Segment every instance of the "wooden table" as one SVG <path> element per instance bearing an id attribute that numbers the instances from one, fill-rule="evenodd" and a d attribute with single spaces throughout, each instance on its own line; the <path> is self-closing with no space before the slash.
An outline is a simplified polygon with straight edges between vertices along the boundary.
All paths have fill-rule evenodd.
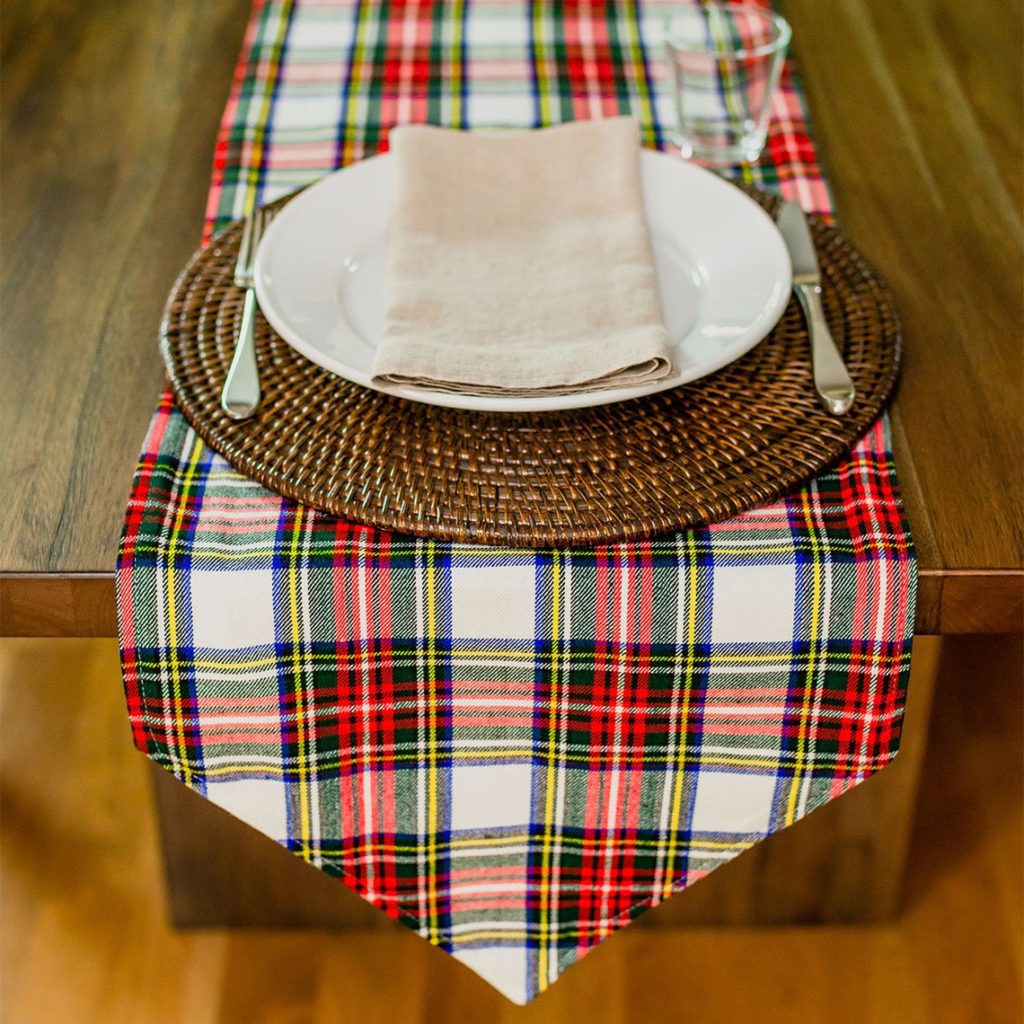
<path id="1" fill-rule="evenodd" d="M 7 12 L 2 26 L 3 236 L 0 419 L 4 500 L 0 508 L 0 635 L 115 636 L 116 622 L 112 568 L 134 461 L 163 378 L 155 336 L 165 295 L 199 237 L 214 142 L 250 0 L 171 4 L 142 0 L 113 9 L 101 0 L 25 0 Z M 1021 146 L 1021 8 L 989 0 L 852 0 L 784 0 L 811 103 L 816 134 L 843 227 L 893 287 L 905 323 L 906 361 L 893 412 L 897 464 L 921 562 L 916 631 L 923 636 L 1019 631 L 1024 621 L 1022 548 L 1021 365 L 1024 179 Z M 824 912 L 818 887 L 798 909 L 773 896 L 754 914 L 775 919 L 880 917 L 894 909 L 938 646 L 929 643 L 916 652 L 905 753 L 881 777 L 769 843 L 728 870 L 733 893 L 742 870 L 764 890 L 775 849 L 804 858 L 808 871 L 860 841 L 858 867 L 842 866 L 845 895 L 832 891 Z M 201 819 L 208 831 L 180 830 L 168 836 L 171 875 L 182 874 L 194 840 L 209 849 L 255 848 L 254 858 L 279 860 L 282 899 L 273 919 L 317 920 L 293 894 L 325 883 L 162 776 L 157 788 L 166 815 Z M 250 920 L 252 901 L 237 900 L 215 882 L 178 877 L 174 890 L 178 920 Z M 735 919 L 751 911 L 710 880 L 699 888 L 712 895 L 670 901 L 662 918 Z M 350 921 L 356 911 L 343 909 L 325 919 Z"/>

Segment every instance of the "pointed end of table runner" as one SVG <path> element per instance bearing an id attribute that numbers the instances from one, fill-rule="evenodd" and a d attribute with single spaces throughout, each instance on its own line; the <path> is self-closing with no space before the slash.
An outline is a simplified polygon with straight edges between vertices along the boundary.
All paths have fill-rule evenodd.
<path id="1" fill-rule="evenodd" d="M 530 988 L 527 950 L 518 946 L 482 946 L 452 951 L 452 956 L 471 970 L 516 1005 L 526 1005 L 537 993 Z"/>
<path id="2" fill-rule="evenodd" d="M 464 963 L 514 1002 L 526 1003 L 642 909 L 686 886 L 885 767 L 898 750 L 911 646 L 913 561 L 899 531 L 899 506 L 872 491 L 873 471 L 884 480 L 890 463 L 884 432 L 877 431 L 807 496 L 696 536 L 681 534 L 607 552 L 536 553 L 440 544 L 426 551 L 414 539 L 372 534 L 337 521 L 311 533 L 293 561 L 268 563 L 263 552 L 282 549 L 276 531 L 225 566 L 225 514 L 237 515 L 237 480 L 219 462 L 189 528 L 189 571 L 180 568 L 181 516 L 139 514 L 131 520 L 119 574 L 124 678 L 134 736 L 141 749 L 207 798 L 330 873 Z M 815 508 L 847 509 L 843 534 L 815 533 L 816 555 L 805 554 Z M 279 530 L 278 505 L 261 497 L 252 510 Z M 169 444 L 183 421 L 171 415 L 160 436 Z M 181 474 L 197 487 L 195 467 L 183 460 Z M 165 524 L 166 534 L 142 532 L 141 523 Z M 884 558 L 884 573 L 865 571 Z"/>
<path id="3" fill-rule="evenodd" d="M 683 873 L 667 875 L 649 859 L 650 837 L 604 845 L 597 830 L 555 829 L 546 841 L 537 834 L 528 840 L 518 827 L 450 832 L 450 855 L 460 848 L 464 861 L 475 848 L 477 861 L 419 877 L 415 886 L 421 895 L 420 905 L 436 908 L 428 921 L 411 904 L 381 892 L 383 880 L 397 877 L 396 865 L 415 851 L 417 864 L 428 855 L 423 842 L 353 835 L 343 844 L 353 850 L 376 848 L 378 855 L 372 864 L 358 856 L 317 863 L 366 900 L 445 951 L 518 1006 L 528 1004 L 601 943 L 638 916 L 869 777 L 896 756 L 895 744 L 870 768 L 843 779 L 806 777 L 796 782 L 774 771 L 733 773 L 708 767 L 694 771 L 676 829 L 660 837 L 661 850 L 676 850 Z M 208 800 L 280 844 L 296 850 L 289 823 L 294 811 L 294 788 L 279 779 L 251 778 L 187 783 L 202 790 Z M 570 851 L 583 850 L 588 844 L 593 847 L 589 869 L 581 868 Z M 359 821 L 373 817 L 369 807 L 356 798 L 353 809 Z M 500 835 L 523 837 L 512 843 L 493 845 Z M 517 802 L 506 799 L 494 802 L 497 812 Z M 547 849 L 552 855 L 547 866 L 541 866 Z M 537 776 L 530 790 L 544 782 Z M 502 866 L 487 863 L 497 857 Z"/>

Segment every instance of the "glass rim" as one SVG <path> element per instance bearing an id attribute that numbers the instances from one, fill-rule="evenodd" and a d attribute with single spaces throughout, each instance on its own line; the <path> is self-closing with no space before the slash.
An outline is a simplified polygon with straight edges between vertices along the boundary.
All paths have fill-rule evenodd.
<path id="1" fill-rule="evenodd" d="M 712 2 L 700 4 L 691 8 L 687 13 L 694 14 L 709 10 L 741 12 L 756 15 L 768 22 L 775 28 L 777 35 L 775 39 L 751 48 L 732 48 L 706 47 L 698 50 L 683 42 L 672 30 L 673 21 L 681 16 L 679 11 L 666 19 L 666 43 L 682 51 L 714 57 L 727 57 L 744 58 L 768 56 L 786 48 L 791 40 L 792 30 L 787 20 L 776 12 L 752 3 L 722 3 Z"/>

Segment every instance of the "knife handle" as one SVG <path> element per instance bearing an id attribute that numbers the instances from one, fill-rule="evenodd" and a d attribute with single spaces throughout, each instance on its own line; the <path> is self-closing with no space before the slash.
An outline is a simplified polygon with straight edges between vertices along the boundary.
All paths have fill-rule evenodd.
<path id="1" fill-rule="evenodd" d="M 833 415 L 842 415 L 850 409 L 855 396 L 855 388 L 829 330 L 821 304 L 821 286 L 806 284 L 796 284 L 794 288 L 805 314 L 811 343 L 813 375 L 816 389 L 826 410 Z"/>

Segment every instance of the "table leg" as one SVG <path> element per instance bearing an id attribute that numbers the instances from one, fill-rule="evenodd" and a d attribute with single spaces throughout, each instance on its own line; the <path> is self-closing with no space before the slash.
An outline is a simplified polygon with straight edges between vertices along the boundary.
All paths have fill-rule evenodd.
<path id="1" fill-rule="evenodd" d="M 390 927 L 395 923 L 339 881 L 300 860 L 297 856 L 190 790 L 163 769 L 150 763 L 165 869 L 168 903 L 172 922 L 179 927 L 344 928 Z"/>

